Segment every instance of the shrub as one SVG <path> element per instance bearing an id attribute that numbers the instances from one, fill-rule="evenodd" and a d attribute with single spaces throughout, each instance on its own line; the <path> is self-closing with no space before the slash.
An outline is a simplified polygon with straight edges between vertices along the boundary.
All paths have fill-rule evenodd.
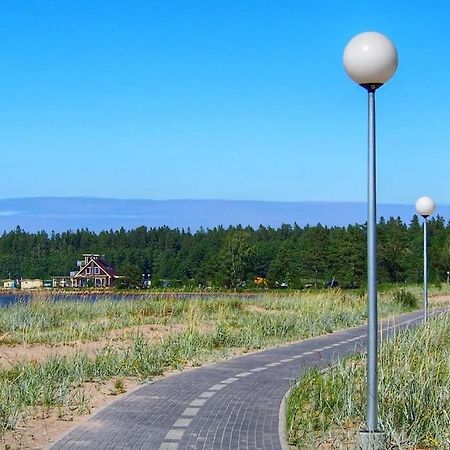
<path id="1" fill-rule="evenodd" d="M 404 289 L 401 289 L 401 290 L 394 292 L 393 297 L 394 301 L 400 306 L 413 309 L 418 307 L 419 300 L 418 299 L 413 293 Z"/>

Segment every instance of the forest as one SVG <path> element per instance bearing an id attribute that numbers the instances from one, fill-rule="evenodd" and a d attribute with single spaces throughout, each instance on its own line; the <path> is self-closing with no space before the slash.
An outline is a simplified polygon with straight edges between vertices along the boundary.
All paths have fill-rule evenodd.
<path id="1" fill-rule="evenodd" d="M 49 234 L 45 232 L 29 233 L 19 227 L 0 236 L 0 278 L 36 278 L 45 279 L 59 275 L 65 275 L 76 269 L 76 262 L 85 253 L 97 253 L 105 256 L 107 261 L 123 276 L 120 286 L 129 288 L 142 286 L 144 279 L 151 280 L 151 287 L 220 288 L 253 288 L 257 287 L 286 288 L 324 287 L 334 279 L 335 284 L 345 288 L 364 287 L 366 276 L 366 226 L 356 224 L 345 227 L 305 226 L 284 224 L 278 228 L 260 226 L 256 229 L 238 226 L 226 228 L 221 227 L 193 232 L 165 227 L 149 228 L 142 226 L 132 230 L 113 230 L 96 233 L 86 229 Z M 378 277 L 380 283 L 416 283 L 422 280 L 423 248 L 423 235 L 422 220 L 415 215 L 408 225 L 399 218 L 381 219 L 378 224 Z M 428 220 L 429 281 L 436 283 L 447 282 L 450 269 L 450 225 L 440 216 Z"/>

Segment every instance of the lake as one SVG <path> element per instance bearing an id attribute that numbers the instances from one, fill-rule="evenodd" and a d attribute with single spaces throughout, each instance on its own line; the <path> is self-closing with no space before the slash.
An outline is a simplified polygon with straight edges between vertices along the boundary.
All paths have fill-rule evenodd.
<path id="1" fill-rule="evenodd" d="M 9 305 L 20 302 L 25 303 L 29 302 L 33 298 L 37 298 L 41 297 L 54 301 L 85 301 L 94 302 L 100 300 L 112 300 L 116 301 L 131 300 L 146 298 L 172 298 L 189 300 L 195 298 L 215 299 L 237 297 L 241 299 L 254 298 L 257 294 L 253 293 L 217 292 L 148 292 L 140 294 L 125 294 L 116 293 L 94 294 L 58 293 L 45 292 L 43 293 L 28 293 L 19 291 L 19 292 L 0 294 L 0 307 Z"/>

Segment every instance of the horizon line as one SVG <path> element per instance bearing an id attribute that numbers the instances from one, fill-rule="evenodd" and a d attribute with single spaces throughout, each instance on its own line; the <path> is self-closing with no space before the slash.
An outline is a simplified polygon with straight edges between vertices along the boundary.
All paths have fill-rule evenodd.
<path id="1" fill-rule="evenodd" d="M 182 201 L 187 202 L 221 202 L 244 203 L 260 203 L 305 204 L 367 204 L 367 202 L 363 200 L 272 200 L 250 199 L 238 199 L 216 198 L 170 198 L 166 199 L 144 198 L 121 198 L 115 197 L 83 196 L 31 196 L 27 197 L 15 197 L 1 198 L 0 201 L 35 200 L 90 200 L 133 201 L 166 202 L 178 202 Z M 409 203 L 397 202 L 379 202 L 378 205 L 394 205 L 409 206 L 414 205 L 414 202 Z M 445 203 L 440 206 L 450 206 L 450 204 L 445 204 Z"/>

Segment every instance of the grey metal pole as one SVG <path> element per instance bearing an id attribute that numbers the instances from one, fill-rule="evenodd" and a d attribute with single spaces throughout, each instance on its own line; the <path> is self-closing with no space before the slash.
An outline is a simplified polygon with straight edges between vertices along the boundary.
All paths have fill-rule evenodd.
<path id="1" fill-rule="evenodd" d="M 424 324 L 427 320 L 428 310 L 428 299 L 427 276 L 427 216 L 422 216 L 424 217 L 423 230 L 424 234 L 423 239 L 423 258 L 424 262 L 423 265 L 424 269 L 423 282 L 424 283 L 423 292 L 424 300 L 423 298 L 424 318 L 423 316 Z"/>
<path id="2" fill-rule="evenodd" d="M 376 218 L 376 147 L 375 124 L 375 95 L 376 85 L 368 89 L 368 213 L 367 236 L 368 280 L 368 345 L 367 368 L 367 400 L 366 421 L 367 429 L 370 433 L 378 430 L 378 419 L 377 390 L 378 386 L 377 359 L 377 334 L 378 330 L 377 317 L 377 241 Z"/>

